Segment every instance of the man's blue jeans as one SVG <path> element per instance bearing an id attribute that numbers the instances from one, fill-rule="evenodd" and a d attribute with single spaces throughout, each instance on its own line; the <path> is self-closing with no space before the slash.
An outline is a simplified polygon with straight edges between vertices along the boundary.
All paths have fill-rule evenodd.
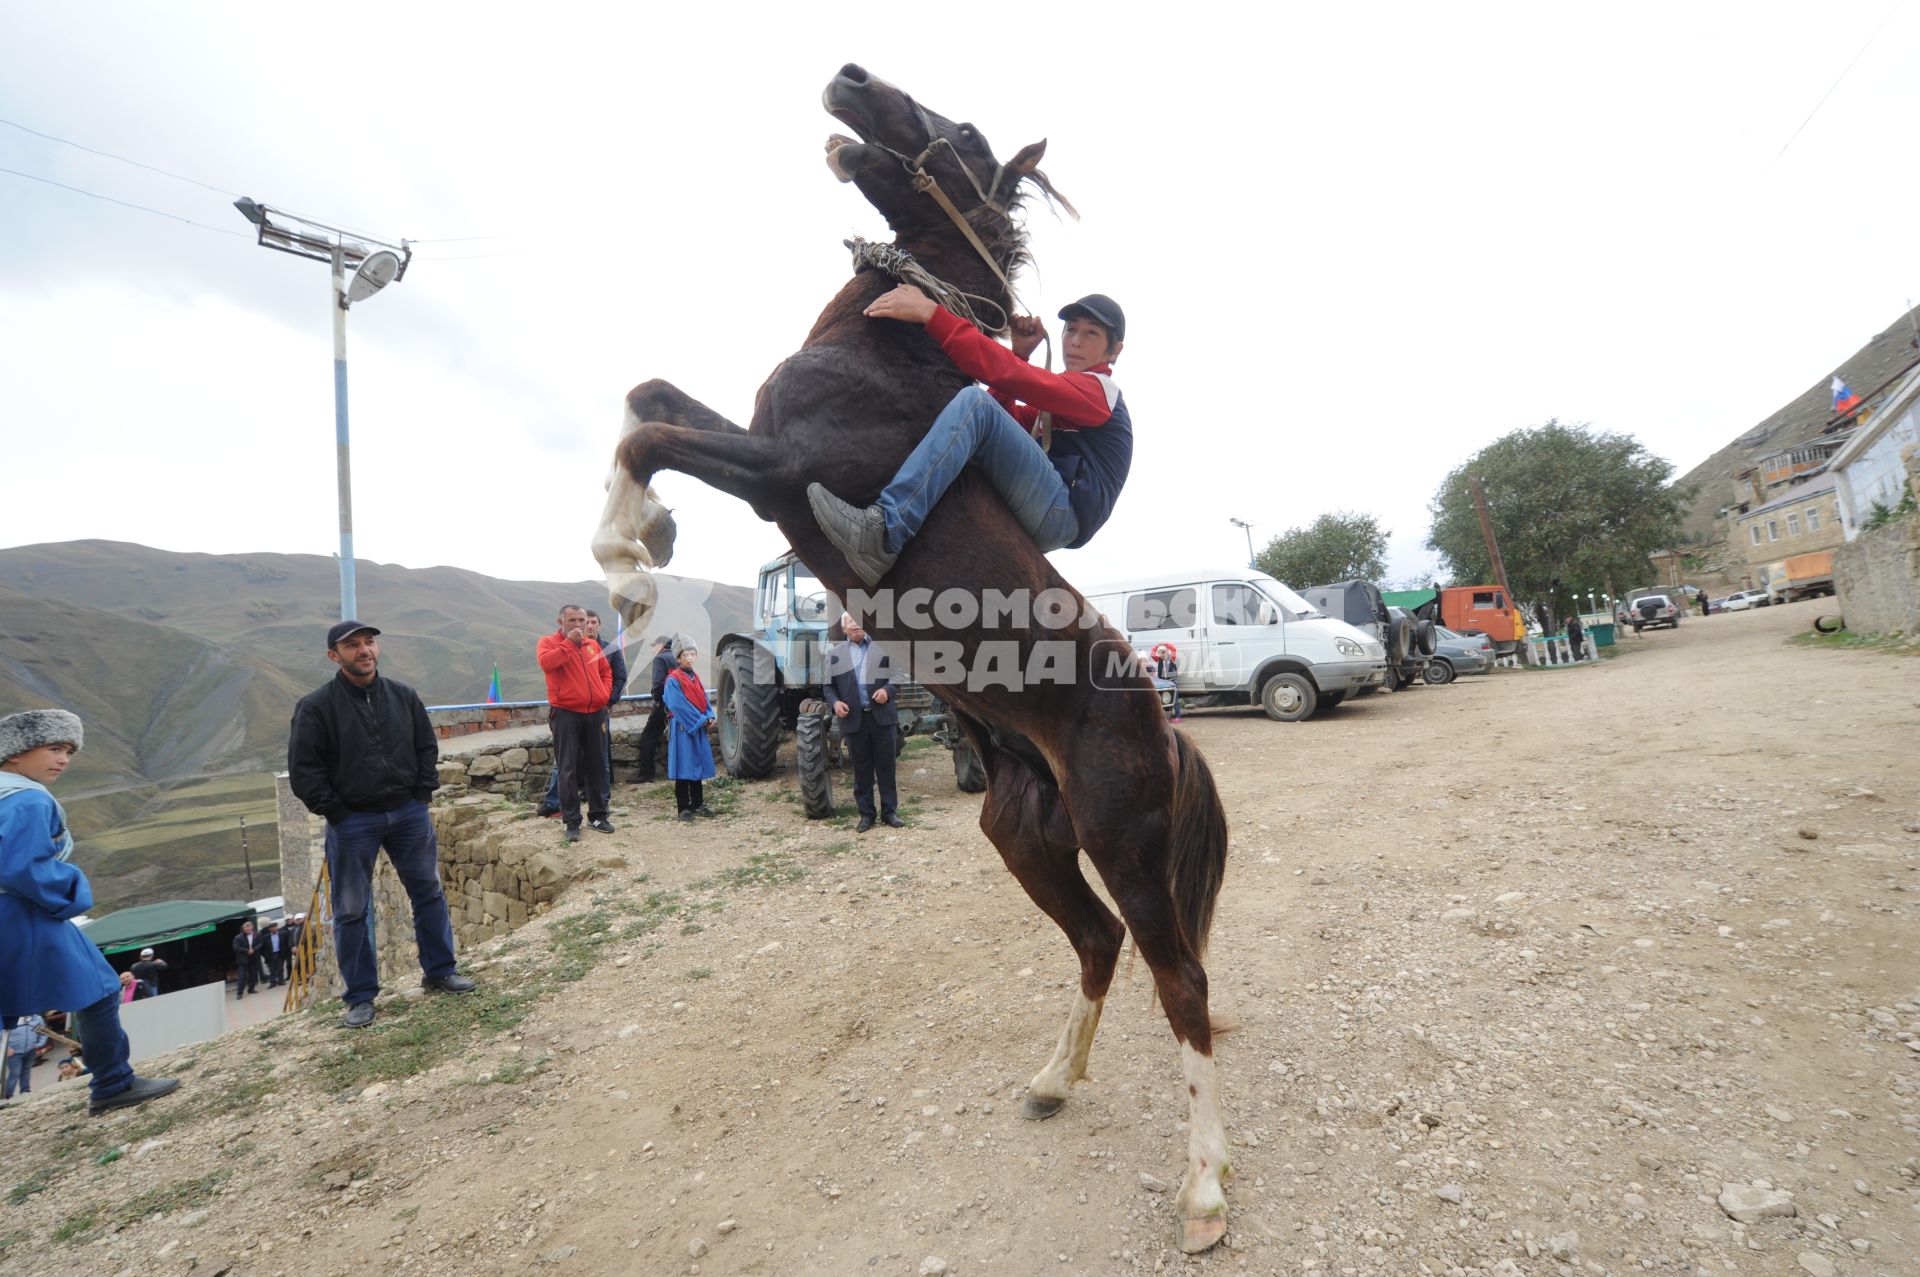
<path id="1" fill-rule="evenodd" d="M 134 1081 L 134 1072 L 129 1062 L 130 1045 L 119 1018 L 120 994 L 117 990 L 105 998 L 74 1013 L 72 1018 L 89 1072 L 91 1100 L 101 1101 L 128 1089 Z"/>
<path id="2" fill-rule="evenodd" d="M 344 989 L 343 1000 L 349 1006 L 372 1001 L 379 992 L 378 964 L 369 919 L 372 876 L 379 850 L 383 847 L 411 901 L 419 962 L 429 980 L 457 973 L 450 917 L 439 876 L 437 842 L 425 802 L 411 801 L 391 812 L 355 812 L 327 828 L 325 847 L 331 882 L 334 943 Z"/>
<path id="3" fill-rule="evenodd" d="M 30 1093 L 31 1068 L 35 1053 L 32 1049 L 25 1052 L 9 1056 L 6 1061 L 6 1073 L 4 1086 L 0 1088 L 0 1098 L 10 1099 L 17 1089 L 22 1095 Z"/>
<path id="4" fill-rule="evenodd" d="M 897 553 L 919 530 L 941 496 L 971 461 L 979 465 L 1018 521 L 1043 553 L 1071 544 L 1078 534 L 1077 519 L 1072 509 L 1066 485 L 1031 435 L 984 389 L 974 386 L 962 390 L 949 402 L 877 500 L 887 522 L 887 549 Z"/>

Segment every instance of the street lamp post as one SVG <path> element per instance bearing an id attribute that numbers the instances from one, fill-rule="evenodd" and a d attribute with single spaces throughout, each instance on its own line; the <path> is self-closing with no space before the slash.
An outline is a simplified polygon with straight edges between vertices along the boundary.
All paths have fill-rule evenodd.
<path id="1" fill-rule="evenodd" d="M 258 230 L 257 242 L 262 246 L 330 264 L 339 527 L 340 603 L 342 619 L 355 618 L 357 609 L 352 520 L 350 448 L 346 352 L 346 312 L 353 302 L 362 300 L 403 277 L 411 258 L 411 247 L 405 239 L 393 245 L 302 216 L 274 209 L 242 196 L 234 205 Z"/>
<path id="2" fill-rule="evenodd" d="M 1249 522 L 1231 516 L 1229 522 L 1233 525 L 1242 529 L 1246 535 L 1250 568 L 1256 567 L 1255 555 L 1251 538 L 1251 529 L 1253 525 Z"/>

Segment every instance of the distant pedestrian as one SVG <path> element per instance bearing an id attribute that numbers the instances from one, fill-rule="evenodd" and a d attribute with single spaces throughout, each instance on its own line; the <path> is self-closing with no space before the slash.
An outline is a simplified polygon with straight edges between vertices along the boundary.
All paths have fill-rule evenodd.
<path id="1" fill-rule="evenodd" d="M 1697 600 L 1701 616 L 1706 618 L 1710 613 L 1710 603 L 1708 594 L 1706 590 L 1702 589 L 1697 593 Z"/>
<path id="2" fill-rule="evenodd" d="M 453 993 L 471 992 L 477 985 L 457 970 L 451 921 L 441 882 L 438 846 L 427 803 L 438 785 L 438 740 L 419 696 L 409 687 L 378 675 L 378 628 L 347 619 L 327 631 L 327 656 L 339 668 L 335 678 L 300 701 L 293 716 L 288 765 L 291 789 L 309 810 L 326 818 L 325 852 L 331 886 L 334 948 L 344 990 L 344 1027 L 360 1028 L 372 1023 L 380 973 L 368 919 L 374 865 L 382 848 L 409 897 L 424 989 Z"/>
<path id="3" fill-rule="evenodd" d="M 138 959 L 130 969 L 137 979 L 141 980 L 148 990 L 148 996 L 158 996 L 160 993 L 159 974 L 167 969 L 167 963 L 155 957 L 155 951 L 151 948 L 143 948 Z"/>
<path id="4" fill-rule="evenodd" d="M 717 814 L 704 802 L 703 781 L 717 774 L 707 730 L 715 716 L 696 669 L 697 649 L 690 641 L 682 641 L 676 654 L 677 664 L 664 683 L 664 696 L 669 716 L 667 760 L 667 775 L 675 784 L 677 819 L 688 823 L 697 816 L 712 817 Z"/>
<path id="5" fill-rule="evenodd" d="M 290 947 L 280 921 L 274 920 L 269 922 L 267 931 L 263 938 L 263 956 L 267 971 L 269 989 L 286 984 Z"/>
<path id="6" fill-rule="evenodd" d="M 0 1100 L 10 1100 L 17 1089 L 22 1094 L 31 1093 L 31 1073 L 39 1051 L 49 1039 L 39 1030 L 46 1023 L 39 1013 L 32 1013 L 22 1018 L 4 1034 L 5 1058 L 4 1084 L 0 1089 Z"/>
<path id="7" fill-rule="evenodd" d="M 659 635 L 653 641 L 654 654 L 651 661 L 649 685 L 652 697 L 651 709 L 639 739 L 638 750 L 637 781 L 643 785 L 656 781 L 656 761 L 668 716 L 664 701 L 664 684 L 676 663 L 672 652 L 673 640 L 672 635 Z"/>
<path id="8" fill-rule="evenodd" d="M 79 1008 L 70 1018 L 93 1066 L 89 1113 L 95 1115 L 154 1099 L 178 1088 L 178 1080 L 138 1078 L 129 1062 L 130 1045 L 120 1023 L 117 977 L 97 946 L 69 921 L 91 909 L 94 898 L 86 876 L 68 862 L 74 847 L 65 814 L 49 790 L 81 748 L 83 729 L 79 717 L 61 710 L 33 710 L 0 718 L 0 1024 L 10 1027 L 16 1019 L 53 1007 Z"/>
<path id="9" fill-rule="evenodd" d="M 1177 651 L 1172 644 L 1163 642 L 1155 644 L 1150 653 L 1153 674 L 1155 678 L 1174 683 L 1173 694 L 1173 712 L 1171 722 L 1183 722 L 1182 703 L 1177 683 L 1178 666 Z"/>
<path id="10" fill-rule="evenodd" d="M 1572 659 L 1577 662 L 1583 660 L 1585 632 L 1581 617 L 1577 614 L 1569 614 L 1566 620 L 1565 630 Z"/>
<path id="11" fill-rule="evenodd" d="M 588 638 L 586 609 L 570 604 L 560 609 L 556 631 L 539 639 L 536 656 L 546 677 L 550 725 L 557 768 L 558 800 L 568 842 L 580 837 L 582 791 L 587 794 L 587 823 L 599 833 L 615 832 L 608 818 L 610 799 L 602 762 L 602 734 L 612 682 L 612 669 L 598 643 Z"/>
<path id="12" fill-rule="evenodd" d="M 261 939 L 252 920 L 246 920 L 231 943 L 237 969 L 235 987 L 237 1000 L 258 989 L 259 969 L 263 951 Z"/>

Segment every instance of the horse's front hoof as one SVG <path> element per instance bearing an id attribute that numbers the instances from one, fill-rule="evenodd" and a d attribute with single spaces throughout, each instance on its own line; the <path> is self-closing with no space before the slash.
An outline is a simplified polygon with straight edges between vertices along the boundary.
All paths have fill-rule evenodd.
<path id="1" fill-rule="evenodd" d="M 1055 1098 L 1039 1096 L 1029 1093 L 1024 1099 L 1021 1112 L 1023 1118 L 1031 1120 L 1042 1120 L 1052 1117 L 1060 1111 L 1065 1102 L 1064 1098 Z"/>
<path id="2" fill-rule="evenodd" d="M 1180 1249 L 1189 1254 L 1203 1253 L 1218 1244 L 1226 1234 L 1227 1222 L 1223 1212 L 1197 1218 L 1184 1219 L 1181 1224 Z"/>

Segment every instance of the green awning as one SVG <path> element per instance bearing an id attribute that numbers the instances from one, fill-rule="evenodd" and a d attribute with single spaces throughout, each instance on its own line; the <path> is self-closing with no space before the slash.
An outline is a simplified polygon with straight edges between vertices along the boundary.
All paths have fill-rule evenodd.
<path id="1" fill-rule="evenodd" d="M 250 903 L 231 901 L 177 900 L 127 908 L 90 921 L 83 931 L 105 954 L 114 954 L 156 945 L 210 932 L 222 922 L 251 918 L 256 915 Z"/>

